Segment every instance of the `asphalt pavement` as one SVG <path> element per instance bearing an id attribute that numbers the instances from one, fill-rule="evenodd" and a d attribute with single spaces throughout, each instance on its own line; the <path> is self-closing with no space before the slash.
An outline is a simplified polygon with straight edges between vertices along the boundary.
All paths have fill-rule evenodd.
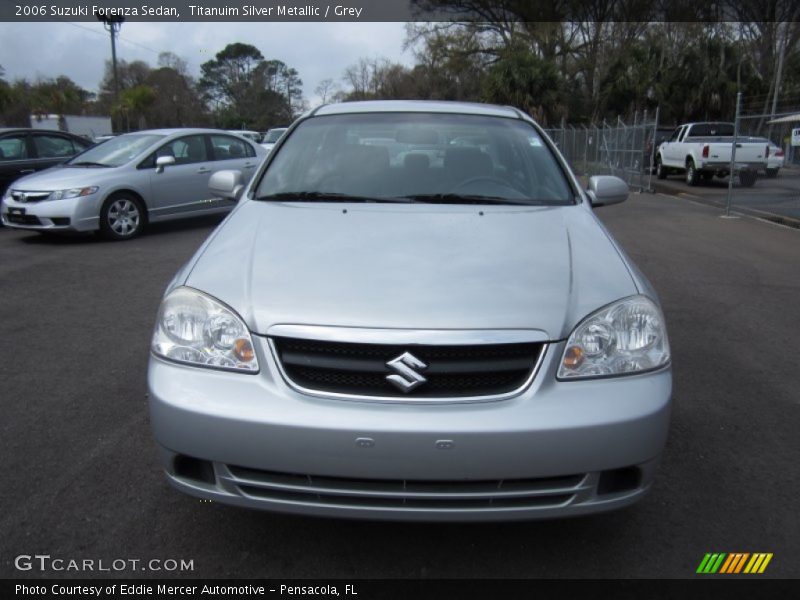
<path id="1" fill-rule="evenodd" d="M 621 205 L 599 209 L 598 214 L 659 291 L 665 310 L 674 358 L 674 414 L 667 449 L 652 491 L 639 505 L 614 513 L 565 520 L 500 524 L 406 524 L 294 517 L 232 508 L 187 497 L 169 487 L 161 473 L 148 422 L 145 379 L 150 336 L 161 294 L 173 274 L 216 226 L 218 219 L 157 226 L 148 235 L 120 244 L 89 238 L 52 238 L 0 228 L 0 409 L 0 445 L 4 473 L 0 487 L 0 577 L 89 576 L 93 573 L 19 571 L 13 566 L 16 555 L 39 553 L 67 559 L 192 559 L 194 571 L 179 573 L 124 571 L 101 575 L 283 578 L 578 577 L 692 577 L 706 552 L 774 552 L 764 577 L 800 577 L 800 468 L 800 374 L 797 345 L 800 322 L 800 231 L 748 218 L 722 219 L 717 208 L 658 194 L 642 194 Z"/>
<path id="2" fill-rule="evenodd" d="M 778 176 L 773 178 L 760 175 L 753 187 L 741 187 L 735 177 L 731 193 L 731 211 L 769 219 L 784 224 L 800 228 L 800 166 L 792 165 L 780 169 Z M 712 206 L 726 207 L 728 200 L 729 178 L 716 178 L 706 181 L 702 181 L 696 186 L 687 185 L 683 174 L 672 174 L 663 180 L 659 180 L 653 175 L 650 180 L 656 191 L 702 201 Z"/>

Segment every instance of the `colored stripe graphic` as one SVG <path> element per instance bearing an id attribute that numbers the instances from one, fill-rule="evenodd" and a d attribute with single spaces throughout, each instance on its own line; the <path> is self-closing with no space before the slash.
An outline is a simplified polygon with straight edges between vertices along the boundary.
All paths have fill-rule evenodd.
<path id="1" fill-rule="evenodd" d="M 773 555 L 772 553 L 754 553 L 743 573 L 750 573 L 752 574 L 763 573 L 771 559 Z"/>
<path id="2" fill-rule="evenodd" d="M 738 574 L 742 573 L 749 574 L 759 574 L 764 572 L 767 566 L 773 557 L 773 553 L 706 553 L 696 571 L 699 574 Z"/>
<path id="3" fill-rule="evenodd" d="M 706 574 L 712 574 L 716 573 L 726 556 L 726 553 L 707 553 L 701 562 L 696 572 Z"/>
<path id="4" fill-rule="evenodd" d="M 748 557 L 750 556 L 749 553 L 733 553 L 729 555 L 729 560 L 720 572 L 721 573 L 730 574 L 739 573 L 743 567 Z"/>

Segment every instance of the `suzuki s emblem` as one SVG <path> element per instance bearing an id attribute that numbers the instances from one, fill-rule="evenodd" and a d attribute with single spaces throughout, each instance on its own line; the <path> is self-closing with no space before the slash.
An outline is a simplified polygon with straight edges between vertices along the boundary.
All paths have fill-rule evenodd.
<path id="1" fill-rule="evenodd" d="M 406 352 L 385 364 L 398 374 L 387 375 L 386 379 L 406 394 L 428 380 L 417 371 L 426 369 L 427 365 L 409 352 Z"/>

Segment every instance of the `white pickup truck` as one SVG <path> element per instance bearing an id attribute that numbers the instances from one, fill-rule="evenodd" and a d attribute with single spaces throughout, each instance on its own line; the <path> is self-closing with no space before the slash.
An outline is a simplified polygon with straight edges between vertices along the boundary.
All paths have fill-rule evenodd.
<path id="1" fill-rule="evenodd" d="M 663 179 L 672 172 L 683 172 L 688 185 L 697 185 L 703 180 L 710 180 L 713 176 L 724 177 L 729 176 L 732 146 L 734 141 L 734 127 L 732 123 L 704 122 L 680 125 L 673 133 L 670 138 L 658 147 L 655 162 L 657 178 Z M 754 185 L 758 171 L 767 169 L 768 143 L 752 141 L 747 137 L 739 136 L 736 140 L 736 148 L 734 172 L 739 175 L 741 185 L 747 187 Z"/>

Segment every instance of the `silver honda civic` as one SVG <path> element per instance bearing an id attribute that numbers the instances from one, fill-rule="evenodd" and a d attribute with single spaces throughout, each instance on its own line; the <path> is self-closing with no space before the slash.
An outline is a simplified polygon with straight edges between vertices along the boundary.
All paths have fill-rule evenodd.
<path id="1" fill-rule="evenodd" d="M 210 180 L 213 194 L 239 201 L 234 210 L 169 284 L 159 310 L 152 340 L 148 378 L 151 421 L 169 483 L 188 494 L 232 505 L 312 515 L 405 520 L 511 520 L 579 515 L 624 507 L 641 498 L 651 486 L 668 431 L 671 397 L 670 351 L 662 312 L 653 288 L 593 214 L 595 208 L 627 199 L 628 185 L 615 177 L 591 177 L 584 190 L 550 139 L 527 115 L 513 108 L 446 102 L 385 101 L 340 104 L 314 109 L 294 123 L 250 182 L 239 170 L 218 172 Z"/>
<path id="2" fill-rule="evenodd" d="M 163 129 L 136 132 L 114 137 L 81 153 L 59 166 L 24 177 L 12 183 L 3 197 L 0 212 L 3 224 L 9 227 L 32 230 L 45 233 L 98 231 L 111 240 L 130 239 L 142 232 L 148 223 L 231 211 L 235 204 L 232 200 L 214 197 L 208 189 L 210 175 L 217 170 L 235 169 L 242 172 L 245 179 L 253 175 L 267 152 L 261 146 L 240 136 L 209 129 Z"/>

